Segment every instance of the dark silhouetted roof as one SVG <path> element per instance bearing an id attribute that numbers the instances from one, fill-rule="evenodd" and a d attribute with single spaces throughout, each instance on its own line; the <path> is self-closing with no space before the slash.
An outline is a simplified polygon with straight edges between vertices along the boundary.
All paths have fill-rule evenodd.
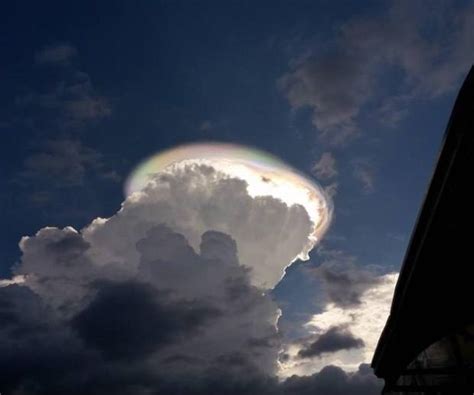
<path id="1" fill-rule="evenodd" d="M 372 363 L 376 375 L 383 378 L 389 383 L 394 383 L 409 363 L 431 344 L 461 329 L 474 322 L 474 235 L 474 66 L 469 73 L 458 95 L 449 121 L 436 167 L 407 250 L 396 288 L 390 314 L 378 344 Z"/>

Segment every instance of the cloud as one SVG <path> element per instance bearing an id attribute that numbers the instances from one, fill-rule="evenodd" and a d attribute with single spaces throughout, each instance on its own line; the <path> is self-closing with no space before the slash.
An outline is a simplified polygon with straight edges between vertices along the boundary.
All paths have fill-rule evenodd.
<path id="1" fill-rule="evenodd" d="M 364 346 L 364 342 L 362 339 L 354 337 L 347 328 L 341 327 L 332 327 L 326 332 L 318 336 L 318 338 L 306 347 L 299 350 L 297 355 L 302 358 L 310 358 L 317 357 L 324 353 L 331 353 L 343 350 L 347 350 L 355 348 L 360 348 Z"/>
<path id="2" fill-rule="evenodd" d="M 370 73 L 367 72 L 364 60 L 359 54 L 336 53 L 326 55 L 321 58 L 313 56 L 301 61 L 295 69 L 281 77 L 278 83 L 294 109 L 307 107 L 313 110 L 312 123 L 319 130 L 321 138 L 332 145 L 340 145 L 357 134 L 355 119 L 359 112 L 362 105 L 368 100 L 371 87 Z"/>
<path id="3" fill-rule="evenodd" d="M 44 48 L 36 53 L 35 58 L 36 62 L 40 64 L 63 64 L 67 63 L 76 56 L 78 52 L 76 48 L 68 44 L 59 44 L 52 46 L 48 46 Z"/>
<path id="4" fill-rule="evenodd" d="M 92 244 L 91 253 L 98 261 L 116 262 L 133 267 L 138 264 L 138 255 L 135 249 L 127 248 L 142 238 L 152 223 L 165 223 L 184 236 L 195 249 L 199 248 L 201 235 L 207 230 L 216 230 L 230 235 L 238 245 L 240 262 L 251 270 L 251 282 L 262 288 L 273 288 L 280 280 L 286 267 L 310 244 L 310 235 L 312 231 L 312 223 L 305 209 L 299 205 L 289 206 L 277 199 L 267 196 L 252 198 L 247 192 L 247 186 L 244 181 L 234 178 L 230 178 L 208 166 L 202 165 L 190 165 L 182 169 L 177 167 L 174 174 L 160 174 L 144 192 L 133 195 L 125 201 L 119 214 L 107 221 L 94 223 L 84 231 L 85 238 Z"/>
<path id="5" fill-rule="evenodd" d="M 325 311 L 319 314 L 314 315 L 312 319 L 308 322 L 307 326 L 316 330 L 326 330 L 334 326 L 348 325 L 353 335 L 364 340 L 365 345 L 364 350 L 365 357 L 364 362 L 370 361 L 376 346 L 379 337 L 387 318 L 391 304 L 394 289 L 398 275 L 397 273 L 388 273 L 380 277 L 375 285 L 367 289 L 360 297 L 360 303 L 351 307 L 342 308 L 332 303 L 327 304 Z"/>
<path id="6" fill-rule="evenodd" d="M 289 377 L 293 375 L 308 375 L 320 370 L 329 365 L 338 366 L 346 371 L 352 372 L 356 370 L 361 363 L 370 363 L 379 338 L 388 316 L 395 286 L 398 277 L 397 273 L 380 274 L 377 269 L 363 268 L 356 266 L 350 257 L 345 256 L 341 257 L 341 253 L 330 251 L 334 255 L 339 255 L 333 261 L 325 262 L 319 267 L 311 272 L 320 283 L 323 290 L 323 294 L 321 311 L 310 318 L 304 326 L 308 334 L 303 337 L 284 344 L 283 352 L 286 356 L 283 361 L 280 357 L 279 376 L 284 377 Z"/>
<path id="7" fill-rule="evenodd" d="M 321 314 L 313 316 L 306 326 L 315 342 L 312 352 L 321 353 L 320 358 L 298 358 L 298 353 L 306 344 L 284 345 L 276 324 L 281 313 L 268 290 L 279 280 L 283 270 L 304 247 L 312 229 L 307 213 L 300 206 L 289 206 L 271 197 L 250 197 L 243 181 L 226 176 L 209 166 L 189 165 L 156 175 L 144 190 L 128 197 L 118 212 L 108 219 L 98 218 L 83 229 L 46 227 L 20 241 L 21 260 L 15 269 L 16 280 L 2 281 L 0 291 L 0 370 L 7 376 L 0 383 L 0 392 L 29 395 L 50 394 L 110 394 L 118 392 L 131 395 L 156 393 L 177 394 L 303 394 L 318 390 L 324 393 L 346 393 L 354 388 L 369 394 L 380 384 L 365 366 L 357 370 L 357 361 L 367 348 L 352 348 L 346 335 L 350 329 L 356 343 L 366 335 L 360 323 L 374 322 L 374 317 L 363 316 L 381 311 L 373 302 L 386 303 L 377 287 L 383 284 L 383 279 L 361 295 L 359 305 L 343 309 L 328 302 Z M 318 362 L 304 371 L 309 377 L 294 377 L 280 383 L 278 355 L 288 349 L 288 364 Z M 340 355 L 355 350 L 360 354 L 346 363 L 354 372 L 348 373 L 335 366 L 328 367 L 327 355 Z M 368 303 L 369 312 L 362 310 L 363 303 Z"/>
<path id="8" fill-rule="evenodd" d="M 379 108 L 383 123 L 394 124 L 401 120 L 410 101 L 419 98 L 430 99 L 454 90 L 472 63 L 472 43 L 474 39 L 474 28 L 472 23 L 474 8 L 471 3 L 463 7 L 453 7 L 452 2 L 443 2 L 433 5 L 426 1 L 394 1 L 386 12 L 375 15 L 355 17 L 345 22 L 336 31 L 336 36 L 325 52 L 314 53 L 295 62 L 289 71 L 279 79 L 278 83 L 293 109 L 308 107 L 312 110 L 312 121 L 322 140 L 331 145 L 345 144 L 359 133 L 358 122 L 363 112 L 370 107 Z M 396 90 L 388 92 L 384 83 L 384 76 L 394 70 L 402 76 Z"/>
<path id="9" fill-rule="evenodd" d="M 14 276 L 13 278 L 9 279 L 0 279 L 0 288 L 16 284 L 20 284 L 24 282 L 24 276 Z"/>
<path id="10" fill-rule="evenodd" d="M 316 277 L 321 283 L 324 290 L 327 301 L 343 308 L 356 306 L 362 304 L 361 299 L 365 292 L 372 287 L 376 286 L 383 280 L 379 273 L 372 268 L 365 268 L 356 264 L 353 257 L 342 252 L 333 250 L 322 254 L 328 255 L 323 263 L 318 267 L 311 270 L 312 275 Z"/>
<path id="11" fill-rule="evenodd" d="M 149 284 L 131 281 L 116 284 L 112 283 L 102 284 L 92 302 L 72 320 L 72 326 L 87 344 L 97 349 L 108 358 L 115 359 L 125 358 L 129 359 L 142 358 L 148 356 L 158 349 L 184 336 L 189 336 L 193 333 L 208 320 L 217 316 L 219 312 L 194 301 L 184 301 L 169 303 L 167 298 Z"/>
<path id="12" fill-rule="evenodd" d="M 143 192 L 133 194 L 124 202 L 120 211 L 108 219 L 97 219 L 83 229 L 46 227 L 20 241 L 22 256 L 14 275 L 23 276 L 23 282 L 3 281 L 0 290 L 5 295 L 0 301 L 0 315 L 6 323 L 0 327 L 0 368 L 8 374 L 8 380 L 0 384 L 0 391 L 8 393 L 16 391 L 27 394 L 92 393 L 111 393 L 119 388 L 125 393 L 149 393 L 152 389 L 169 393 L 204 393 L 221 388 L 226 393 L 253 393 L 257 387 L 274 386 L 271 392 L 278 389 L 275 373 L 281 340 L 276 325 L 280 311 L 266 290 L 278 281 L 284 268 L 304 248 L 313 227 L 304 208 L 285 204 L 271 197 L 249 197 L 244 181 L 227 177 L 208 166 L 190 165 L 156 177 Z M 292 236 L 274 229 L 291 229 Z"/>
<path id="13" fill-rule="evenodd" d="M 183 236 L 161 225 L 151 229 L 137 247 L 141 252 L 141 263 L 135 270 L 121 269 L 119 265 L 101 266 L 87 257 L 90 246 L 81 235 L 70 228 L 60 229 L 50 228 L 41 230 L 38 235 L 22 241 L 23 257 L 18 271 L 29 272 L 23 285 L 11 285 L 1 288 L 0 316 L 3 323 L 0 332 L 0 368 L 9 375 L 0 385 L 0 389 L 8 393 L 17 390 L 27 394 L 54 393 L 111 393 L 121 386 L 125 394 L 141 388 L 149 390 L 171 386 L 170 394 L 191 382 L 211 384 L 210 379 L 220 379 L 213 372 L 218 371 L 238 377 L 244 372 L 255 371 L 254 375 L 264 378 L 273 371 L 279 346 L 275 323 L 279 310 L 269 297 L 250 284 L 247 270 L 238 263 L 236 245 L 227 235 L 213 231 L 202 236 L 202 255 L 194 251 Z"/>
<path id="14" fill-rule="evenodd" d="M 353 176 L 360 184 L 364 193 L 367 194 L 374 192 L 375 187 L 374 182 L 375 184 L 375 170 L 373 164 L 366 159 L 360 158 L 352 161 L 353 171 Z"/>
<path id="15" fill-rule="evenodd" d="M 345 373 L 342 369 L 335 366 L 328 366 L 322 369 L 320 373 L 305 377 L 294 376 L 285 381 L 283 385 L 283 394 L 301 395 L 312 394 L 337 395 L 344 395 L 348 394 L 355 395 L 373 395 L 380 394 L 383 386 L 383 382 L 374 376 L 370 367 L 365 364 L 361 364 L 356 372 L 352 373 Z"/>
<path id="16" fill-rule="evenodd" d="M 60 189 L 79 187 L 86 185 L 86 179 L 99 179 L 111 182 L 116 182 L 120 180 L 119 174 L 105 165 L 103 155 L 96 150 L 84 144 L 78 139 L 63 137 L 57 139 L 49 140 L 42 144 L 39 150 L 26 157 L 23 162 L 23 169 L 19 171 L 14 181 L 28 188 L 28 199 L 36 206 L 43 206 L 48 204 Z"/>
<path id="17" fill-rule="evenodd" d="M 67 45 L 61 45 L 46 48 L 36 54 L 36 62 L 49 66 L 60 64 L 63 66 L 59 72 L 53 74 L 53 78 L 49 77 L 40 89 L 30 88 L 27 92 L 17 96 L 15 100 L 16 108 L 23 113 L 22 115 L 28 122 L 36 127 L 53 127 L 66 130 L 82 128 L 94 122 L 110 116 L 112 112 L 112 107 L 109 99 L 97 92 L 89 75 L 75 66 L 73 60 L 78 56 L 78 52 L 74 47 Z"/>
<path id="18" fill-rule="evenodd" d="M 169 321 L 155 333 L 155 326 L 137 328 L 137 318 L 149 308 L 149 303 L 156 297 L 156 292 L 133 281 L 108 285 L 100 290 L 84 311 L 89 312 L 96 308 L 96 300 L 103 302 L 101 292 L 117 294 L 118 299 L 112 298 L 100 309 L 106 316 L 94 318 L 94 340 L 91 344 L 87 334 L 85 344 L 77 334 L 74 321 L 64 320 L 60 313 L 52 311 L 39 296 L 25 286 L 11 285 L 0 289 L 0 318 L 2 322 L 0 329 L 0 368 L 3 373 L 0 388 L 5 393 L 29 395 L 42 394 L 60 395 L 66 392 L 73 395 L 86 393 L 96 395 L 120 392 L 129 395 L 156 393 L 202 395 L 211 393 L 293 395 L 311 393 L 338 394 L 359 393 L 367 395 L 379 393 L 381 384 L 367 365 L 361 365 L 356 372 L 348 373 L 335 366 L 326 367 L 316 374 L 306 377 L 294 376 L 279 384 L 276 378 L 263 373 L 253 356 L 249 359 L 247 347 L 221 354 L 209 365 L 209 358 L 200 354 L 208 349 L 196 346 L 196 356 L 189 356 L 184 352 L 159 358 L 160 352 L 167 347 L 163 339 L 175 345 L 182 341 L 180 337 L 200 338 L 192 333 L 193 327 L 183 327 L 179 334 L 168 332 L 181 325 L 182 320 L 174 321 L 175 316 L 171 307 L 171 317 L 159 316 Z M 98 336 L 107 329 L 114 331 L 113 325 L 101 326 L 110 315 L 109 308 L 116 312 L 121 303 L 125 303 L 124 317 L 117 317 L 119 328 L 125 330 Z M 111 357 L 102 358 L 103 346 L 112 340 L 121 340 L 117 347 L 126 354 L 116 356 L 116 347 Z M 206 325 L 206 320 L 213 321 L 216 317 L 204 314 L 204 319 L 197 311 L 190 321 L 195 325 Z M 126 328 L 126 312 L 130 313 L 128 307 L 139 301 L 138 312 L 133 312 Z M 190 372 L 189 367 L 204 366 L 200 373 Z M 138 337 L 139 331 L 146 331 L 143 340 Z M 185 309 L 184 315 L 193 314 L 192 309 Z M 131 344 L 144 352 L 138 357 L 136 349 Z M 145 343 L 154 350 L 145 349 Z M 152 311 L 157 306 L 152 302 Z"/>
<path id="19" fill-rule="evenodd" d="M 44 145 L 44 149 L 29 156 L 24 161 L 24 168 L 20 175 L 24 181 L 36 181 L 52 183 L 58 186 L 71 186 L 82 185 L 88 170 L 102 167 L 102 155 L 97 151 L 85 145 L 80 140 L 65 138 L 47 141 Z"/>
<path id="20" fill-rule="evenodd" d="M 321 156 L 319 160 L 313 165 L 312 171 L 317 177 L 323 180 L 334 178 L 338 173 L 336 165 L 336 160 L 333 155 L 329 152 L 324 152 Z"/>
<path id="21" fill-rule="evenodd" d="M 330 198 L 334 198 L 337 194 L 338 189 L 339 185 L 338 182 L 333 182 L 324 187 L 324 189 L 326 193 Z"/>
<path id="22" fill-rule="evenodd" d="M 199 127 L 199 131 L 206 132 L 210 131 L 215 128 L 213 127 L 215 126 L 213 122 L 209 120 L 204 120 L 206 121 L 202 121 Z"/>

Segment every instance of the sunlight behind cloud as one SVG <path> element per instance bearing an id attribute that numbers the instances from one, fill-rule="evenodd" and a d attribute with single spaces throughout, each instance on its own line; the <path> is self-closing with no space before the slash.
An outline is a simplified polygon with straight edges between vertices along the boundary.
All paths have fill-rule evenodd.
<path id="1" fill-rule="evenodd" d="M 152 180 L 157 173 L 171 173 L 178 168 L 182 168 L 188 165 L 207 165 L 227 176 L 245 181 L 247 185 L 247 192 L 251 197 L 268 196 L 280 200 L 289 206 L 296 205 L 303 206 L 312 222 L 313 226 L 309 242 L 297 257 L 304 260 L 308 259 L 308 253 L 323 236 L 331 221 L 333 208 L 331 200 L 320 186 L 313 180 L 306 177 L 277 158 L 263 151 L 234 144 L 203 143 L 185 145 L 161 152 L 142 162 L 130 175 L 125 186 L 125 194 L 129 197 L 134 193 L 143 190 Z"/>

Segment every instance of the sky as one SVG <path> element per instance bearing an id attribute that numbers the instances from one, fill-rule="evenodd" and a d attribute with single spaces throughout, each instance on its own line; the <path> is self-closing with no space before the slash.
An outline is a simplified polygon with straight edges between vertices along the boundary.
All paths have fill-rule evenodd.
<path id="1" fill-rule="evenodd" d="M 58 2 L 8 1 L 0 6 L 0 39 L 2 46 L 0 106 L 1 163 L 0 214 L 0 373 L 0 393 L 25 395 L 70 393 L 181 394 L 377 394 L 383 386 L 368 366 L 389 310 L 399 270 L 442 143 L 443 134 L 458 91 L 474 59 L 474 5 L 468 1 L 190 1 L 170 1 Z M 313 241 L 315 217 L 299 197 L 287 202 L 279 194 L 251 194 L 249 178 L 212 159 L 209 142 L 252 151 L 252 171 L 260 172 L 262 189 L 278 180 L 262 173 L 261 158 L 275 158 L 266 169 L 310 186 L 327 206 L 331 225 Z M 198 143 L 209 147 L 192 153 L 191 162 L 158 171 L 142 191 L 129 195 L 126 181 L 143 161 L 163 151 Z M 231 161 L 231 149 L 221 154 Z"/>

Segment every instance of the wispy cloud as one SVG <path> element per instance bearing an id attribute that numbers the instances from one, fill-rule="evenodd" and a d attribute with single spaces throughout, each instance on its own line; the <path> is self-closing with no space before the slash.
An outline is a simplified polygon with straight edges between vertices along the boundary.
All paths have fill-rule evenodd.
<path id="1" fill-rule="evenodd" d="M 434 3 L 421 0 L 417 1 L 394 1 L 387 11 L 378 15 L 363 16 L 349 20 L 340 26 L 329 49 L 324 52 L 314 52 L 293 64 L 290 70 L 279 79 L 278 83 L 293 109 L 306 107 L 312 110 L 312 121 L 323 141 L 332 145 L 340 145 L 346 143 L 360 132 L 358 122 L 361 114 L 369 103 L 380 109 L 384 121 L 394 124 L 403 118 L 407 103 L 414 98 L 433 98 L 454 90 L 460 79 L 467 71 L 473 61 L 474 23 L 474 6 L 470 4 L 461 8 L 454 8 L 451 1 Z M 394 70 L 400 73 L 402 77 L 395 91 L 386 92 L 384 75 Z"/>
<path id="2" fill-rule="evenodd" d="M 78 55 L 78 51 L 70 45 L 63 44 L 57 46 L 47 47 L 36 54 L 35 61 L 43 66 L 61 65 L 61 71 L 54 74 L 55 76 L 46 88 L 39 89 L 31 88 L 27 92 L 16 97 L 15 102 L 17 109 L 23 111 L 32 124 L 45 124 L 62 129 L 67 129 L 84 127 L 89 123 L 110 116 L 112 112 L 112 107 L 108 98 L 98 93 L 89 75 L 75 66 L 73 61 Z"/>
<path id="3" fill-rule="evenodd" d="M 17 175 L 15 181 L 28 188 L 28 194 L 30 202 L 38 206 L 47 204 L 58 189 L 84 186 L 87 177 L 115 182 L 120 181 L 121 177 L 117 172 L 106 165 L 102 154 L 96 150 L 84 144 L 78 139 L 64 137 L 46 141 L 39 149 L 24 159 L 22 170 Z"/>
<path id="4" fill-rule="evenodd" d="M 70 62 L 78 53 L 76 48 L 68 44 L 56 44 L 58 45 L 48 46 L 36 52 L 35 57 L 35 61 L 39 64 L 65 64 Z"/>
<path id="5" fill-rule="evenodd" d="M 352 161 L 353 170 L 353 174 L 354 178 L 358 181 L 362 189 L 363 193 L 370 194 L 374 192 L 375 188 L 375 168 L 371 161 L 367 159 L 363 158 L 359 158 Z"/>
<path id="6" fill-rule="evenodd" d="M 324 185 L 324 190 L 329 197 L 334 198 L 337 194 L 337 193 L 339 186 L 338 182 L 334 182 L 325 186 Z"/>
<path id="7" fill-rule="evenodd" d="M 331 152 L 324 152 L 319 159 L 313 166 L 312 171 L 319 179 L 323 180 L 327 180 L 336 177 L 338 173 L 335 156 L 333 156 Z"/>
<path id="8" fill-rule="evenodd" d="M 29 156 L 24 161 L 24 168 L 20 175 L 24 180 L 35 181 L 48 181 L 48 184 L 54 184 L 62 186 L 71 186 L 80 185 L 84 182 L 84 177 L 88 168 L 97 168 L 102 167 L 101 155 L 95 150 L 82 144 L 79 140 L 65 139 L 51 140 L 45 143 L 44 149 Z"/>
<path id="9" fill-rule="evenodd" d="M 199 130 L 203 132 L 207 132 L 213 129 L 214 127 L 214 126 L 213 122 L 209 120 L 206 120 L 202 122 L 199 127 Z"/>

